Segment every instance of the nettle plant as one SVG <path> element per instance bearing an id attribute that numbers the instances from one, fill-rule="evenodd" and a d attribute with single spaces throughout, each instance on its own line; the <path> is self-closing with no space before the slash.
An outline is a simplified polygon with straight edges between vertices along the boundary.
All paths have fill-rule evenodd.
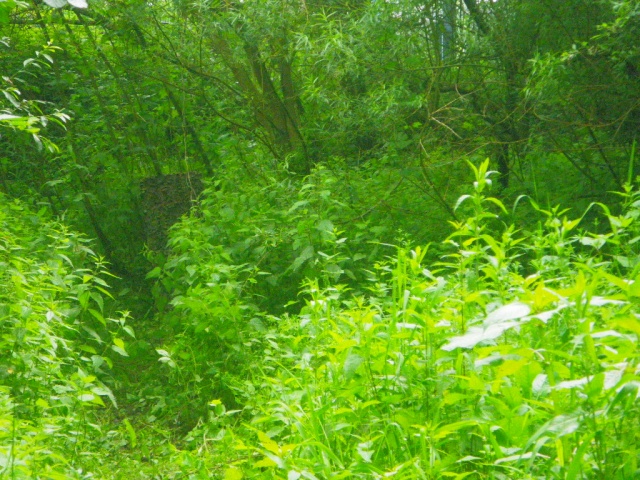
<path id="1" fill-rule="evenodd" d="M 567 219 L 557 208 L 544 212 L 538 229 L 526 234 L 505 221 L 507 210 L 500 201 L 487 195 L 493 173 L 486 162 L 474 169 L 476 178 L 472 193 L 458 201 L 457 210 L 468 209 L 466 219 L 457 224 L 449 240 L 451 253 L 433 266 L 425 265 L 425 248 L 400 249 L 394 259 L 374 265 L 369 294 L 354 295 L 341 284 L 325 285 L 310 279 L 301 292 L 307 302 L 300 314 L 280 317 L 276 324 L 252 333 L 253 364 L 231 385 L 242 411 L 225 409 L 224 399 L 212 400 L 210 418 L 195 432 L 235 453 L 225 473 L 226 478 L 492 478 L 633 479 L 638 475 L 640 365 L 637 340 L 640 334 L 637 241 L 640 237 L 640 193 L 627 186 L 623 194 L 623 212 L 616 216 L 603 206 L 611 230 L 596 234 L 578 230 L 579 221 Z"/>
<path id="2" fill-rule="evenodd" d="M 252 342 L 255 331 L 267 331 L 269 325 L 279 321 L 276 316 L 284 311 L 299 311 L 302 303 L 298 294 L 300 286 L 307 278 L 326 286 L 341 281 L 352 285 L 366 276 L 366 259 L 377 254 L 378 247 L 372 244 L 380 230 L 371 228 L 363 221 L 353 225 L 348 235 L 341 227 L 353 213 L 334 197 L 337 179 L 329 170 L 318 168 L 300 184 L 285 180 L 269 179 L 264 186 L 235 185 L 231 181 L 223 180 L 205 192 L 196 211 L 173 229 L 169 242 L 170 253 L 164 265 L 150 272 L 149 277 L 158 279 L 154 291 L 165 321 L 172 333 L 172 340 L 158 350 L 161 361 L 168 366 L 170 382 L 191 394 L 189 399 L 177 396 L 185 414 L 206 415 L 208 411 L 194 407 L 194 400 L 202 401 L 207 395 L 231 394 L 225 378 L 243 371 L 259 351 L 253 352 Z"/>
<path id="3" fill-rule="evenodd" d="M 44 210 L 34 215 L 23 204 L 0 197 L 0 477 L 15 478 L 86 478 L 77 464 L 85 445 L 102 432 L 92 420 L 92 412 L 98 407 L 117 404 L 108 385 L 113 356 L 127 355 L 123 338 L 133 336 L 133 330 L 126 323 L 127 314 L 111 314 L 108 306 L 110 297 L 104 277 L 108 275 L 105 266 L 82 237 L 47 219 Z"/>

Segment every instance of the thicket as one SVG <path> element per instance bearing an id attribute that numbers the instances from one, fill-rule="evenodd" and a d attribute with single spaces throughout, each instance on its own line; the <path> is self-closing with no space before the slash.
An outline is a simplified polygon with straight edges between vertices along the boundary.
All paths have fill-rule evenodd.
<path id="1" fill-rule="evenodd" d="M 275 211 L 252 212 L 244 221 L 232 221 L 233 208 L 261 204 L 254 198 L 233 195 L 220 184 L 205 191 L 201 207 L 173 229 L 166 263 L 148 274 L 156 281 L 157 325 L 143 324 L 147 339 L 136 339 L 123 314 L 115 314 L 102 263 L 80 236 L 3 197 L 2 238 L 3 444 L 2 474 L 10 478 L 127 478 L 135 468 L 137 478 L 610 478 L 629 479 L 638 475 L 639 320 L 638 303 L 640 194 L 629 185 L 622 193 L 618 214 L 603 204 L 593 204 L 606 224 L 591 232 L 565 210 L 543 208 L 522 197 L 513 208 L 531 207 L 539 220 L 534 227 L 516 228 L 511 209 L 489 194 L 492 173 L 485 162 L 473 170 L 476 178 L 471 193 L 461 196 L 454 209 L 461 218 L 444 243 L 438 260 L 428 260 L 428 247 L 381 246 L 374 236 L 343 236 L 327 222 L 341 222 L 338 213 L 315 208 L 327 199 L 327 171 L 314 172 L 293 199 L 287 214 L 267 197 Z M 161 367 L 145 364 L 153 335 Z M 381 249 L 378 256 L 358 258 L 369 242 Z M 148 369 L 136 383 L 126 368 Z M 283 227 L 266 236 L 260 225 Z M 126 406 L 118 412 L 112 389 Z M 268 294 L 278 284 L 282 289 L 276 298 Z M 211 222 L 226 214 L 228 222 Z"/>
<path id="2" fill-rule="evenodd" d="M 230 464 L 224 471 L 200 457 L 200 477 L 254 478 L 632 478 L 637 475 L 638 353 L 638 322 L 636 282 L 639 274 L 637 255 L 639 195 L 629 187 L 622 194 L 622 212 L 614 215 L 605 205 L 597 205 L 609 225 L 595 234 L 578 228 L 581 218 L 568 217 L 565 209 L 544 210 L 529 200 L 540 219 L 534 228 L 521 229 L 508 221 L 509 213 L 501 201 L 487 194 L 491 174 L 486 161 L 477 170 L 473 192 L 460 198 L 457 209 L 463 217 L 445 242 L 447 248 L 440 261 L 425 261 L 428 247 L 401 248 L 363 266 L 364 279 L 351 288 L 335 270 L 336 253 L 350 238 L 328 238 L 327 254 L 309 258 L 315 268 L 289 300 L 303 305 L 293 313 L 275 316 L 261 309 L 260 275 L 270 274 L 233 257 L 233 248 L 202 242 L 200 235 L 212 238 L 207 218 L 192 217 L 172 233 L 173 252 L 161 276 L 173 282 L 174 341 L 158 349 L 173 387 L 190 397 L 199 393 L 209 409 L 187 438 L 215 452 L 225 451 Z M 316 234 L 322 236 L 326 220 L 315 219 Z M 205 200 L 205 211 L 216 214 L 212 204 Z M 219 203 L 218 208 L 230 208 L 232 201 Z M 265 255 L 282 256 L 275 247 Z M 293 266 L 301 257 L 288 254 Z"/>
<path id="3" fill-rule="evenodd" d="M 640 7 L 634 0 L 589 2 L 574 0 L 477 2 L 473 0 L 169 2 L 157 3 L 48 0 L 31 4 L 0 0 L 0 478 L 287 478 L 343 478 L 632 479 L 640 475 L 638 447 L 640 223 L 636 144 L 639 123 Z M 183 218 L 169 230 L 166 248 L 145 235 L 145 225 L 163 225 L 191 201 L 166 188 L 143 197 L 165 177 L 202 179 L 206 188 Z"/>

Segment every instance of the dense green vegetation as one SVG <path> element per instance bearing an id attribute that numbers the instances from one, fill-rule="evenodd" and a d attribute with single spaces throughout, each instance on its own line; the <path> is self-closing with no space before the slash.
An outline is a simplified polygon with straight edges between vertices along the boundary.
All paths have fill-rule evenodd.
<path id="1" fill-rule="evenodd" d="M 634 479 L 640 477 L 640 288 L 640 205 L 636 145 L 640 119 L 640 4 L 635 0 L 560 0 L 230 1 L 114 2 L 0 0 L 0 479 L 327 479 L 332 478 L 464 479 Z"/>

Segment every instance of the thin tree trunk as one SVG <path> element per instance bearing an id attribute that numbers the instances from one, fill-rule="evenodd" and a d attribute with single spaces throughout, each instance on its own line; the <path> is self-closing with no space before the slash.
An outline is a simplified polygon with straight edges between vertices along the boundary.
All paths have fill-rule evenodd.
<path id="1" fill-rule="evenodd" d="M 214 170 L 211 161 L 206 153 L 198 135 L 196 131 L 184 113 L 182 107 L 173 93 L 165 83 L 164 88 L 171 103 L 180 116 L 187 131 L 193 140 L 195 147 L 209 177 L 214 175 Z"/>

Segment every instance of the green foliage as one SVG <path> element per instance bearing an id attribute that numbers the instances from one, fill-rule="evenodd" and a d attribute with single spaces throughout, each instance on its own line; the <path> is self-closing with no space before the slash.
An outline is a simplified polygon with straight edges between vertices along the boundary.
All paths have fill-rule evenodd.
<path id="1" fill-rule="evenodd" d="M 216 392 L 225 391 L 230 395 L 225 378 L 246 368 L 247 348 L 251 348 L 252 331 L 263 331 L 277 319 L 272 314 L 300 310 L 298 294 L 301 282 L 313 280 L 324 286 L 340 281 L 357 288 L 368 274 L 366 268 L 379 255 L 379 236 L 385 228 L 371 228 L 364 219 L 356 222 L 349 218 L 355 213 L 336 198 L 337 179 L 328 169 L 319 168 L 299 186 L 289 180 L 268 179 L 262 188 L 241 189 L 229 182 L 218 182 L 204 193 L 197 211 L 173 229 L 169 243 L 171 252 L 163 266 L 153 270 L 148 276 L 158 280 L 154 289 L 158 310 L 165 310 L 164 321 L 178 334 L 172 343 L 159 349 L 160 360 L 171 369 L 171 377 L 176 385 L 191 385 L 184 391 L 205 400 Z M 189 403 L 179 401 L 189 414 L 196 413 Z"/>
<path id="2" fill-rule="evenodd" d="M 449 253 L 430 267 L 425 260 L 426 248 L 400 249 L 394 258 L 374 264 L 367 290 L 353 294 L 342 283 L 320 277 L 306 281 L 301 291 L 306 303 L 299 313 L 260 320 L 252 311 L 254 328 L 242 331 L 243 369 L 225 380 L 233 393 L 232 402 L 222 397 L 210 401 L 208 419 L 193 431 L 190 438 L 204 438 L 232 456 L 226 458 L 225 478 L 473 478 L 572 478 L 633 479 L 637 474 L 639 372 L 637 302 L 638 252 L 640 193 L 628 187 L 623 195 L 623 210 L 618 216 L 602 205 L 611 229 L 599 234 L 578 230 L 579 219 L 569 219 L 560 209 L 542 210 L 539 228 L 527 233 L 509 224 L 503 203 L 487 194 L 491 173 L 486 162 L 476 169 L 473 193 L 460 198 L 458 210 L 469 209 L 449 238 Z M 191 362 L 172 357 L 175 369 L 186 368 Z"/>
<path id="3" fill-rule="evenodd" d="M 47 114 L 42 111 L 47 102 L 29 99 L 25 99 L 20 89 L 28 77 L 40 70 L 51 67 L 53 60 L 52 56 L 58 48 L 49 43 L 36 52 L 35 56 L 24 60 L 22 68 L 11 76 L 3 75 L 1 79 L 0 90 L 0 132 L 4 130 L 23 132 L 30 134 L 40 150 L 44 147 L 51 152 L 57 151 L 57 146 L 41 135 L 41 129 L 47 126 L 50 121 L 62 126 L 69 120 L 69 116 L 61 111 L 57 111 Z M 0 48 L 9 48 L 8 42 L 0 40 Z"/>
<path id="4" fill-rule="evenodd" d="M 0 393 L 1 414 L 0 472 L 10 478 L 87 478 L 75 465 L 88 440 L 101 434 L 100 427 L 91 422 L 94 410 L 107 404 L 116 405 L 115 397 L 108 386 L 114 356 L 126 355 L 124 338 L 133 336 L 133 330 L 125 324 L 126 314 L 111 314 L 108 306 L 110 295 L 103 277 L 107 275 L 104 265 L 89 247 L 86 240 L 61 225 L 47 220 L 44 211 L 34 215 L 21 204 L 0 196 Z"/>
<path id="5" fill-rule="evenodd" d="M 585 32 L 579 40 L 550 51 L 537 53 L 531 60 L 532 71 L 522 91 L 532 109 L 548 111 L 548 117 L 537 125 L 554 144 L 561 155 L 560 161 L 569 163 L 578 174 L 603 190 L 616 188 L 622 183 L 630 146 L 636 137 L 639 118 L 638 102 L 639 66 L 638 48 L 634 39 L 639 31 L 637 2 L 606 1 L 601 3 L 605 8 L 599 24 Z M 627 148 L 618 150 L 613 145 L 619 143 Z"/>
<path id="6" fill-rule="evenodd" d="M 15 478 L 403 478 L 637 478 L 638 350 L 637 296 L 640 195 L 632 185 L 639 118 L 638 2 L 634 0 L 547 0 L 241 1 L 93 2 L 82 0 L 0 1 L 0 69 L 0 189 L 23 204 L 0 198 L 0 475 Z M 191 171 L 209 183 L 196 209 L 173 228 L 167 248 L 144 238 L 145 205 L 140 192 L 146 178 Z M 106 260 L 121 278 L 116 300 L 105 290 Z M 135 339 L 117 305 L 135 311 L 142 337 Z M 97 238 L 105 263 L 66 224 Z M 166 189 L 157 207 L 179 204 Z M 475 184 L 469 189 L 465 159 L 471 160 Z"/>

